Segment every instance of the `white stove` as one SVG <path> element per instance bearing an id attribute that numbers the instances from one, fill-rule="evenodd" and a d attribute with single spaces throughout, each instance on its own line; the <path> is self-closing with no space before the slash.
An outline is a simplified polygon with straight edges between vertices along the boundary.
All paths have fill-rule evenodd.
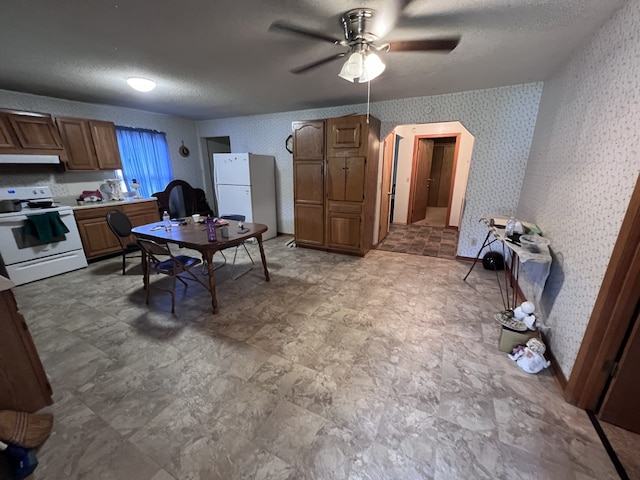
<path id="1" fill-rule="evenodd" d="M 26 283 L 86 267 L 87 263 L 72 208 L 67 206 L 54 205 L 50 188 L 46 186 L 0 188 L 0 200 L 13 200 L 21 204 L 22 210 L 14 212 L 0 213 L 0 259 L 4 264 L 9 277 L 17 286 Z M 48 230 L 49 222 L 53 222 L 55 228 Z M 65 228 L 58 222 L 57 217 L 61 221 Z"/>

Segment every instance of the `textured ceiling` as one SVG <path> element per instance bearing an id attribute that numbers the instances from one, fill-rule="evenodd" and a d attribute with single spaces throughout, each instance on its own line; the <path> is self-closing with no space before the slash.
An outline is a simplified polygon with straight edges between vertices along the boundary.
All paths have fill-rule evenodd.
<path id="1" fill-rule="evenodd" d="M 366 84 L 352 84 L 337 77 L 342 61 L 332 62 L 303 75 L 291 75 L 290 69 L 345 50 L 339 46 L 267 30 L 273 21 L 281 20 L 341 37 L 340 15 L 348 9 L 365 6 L 386 12 L 390 5 L 405 4 L 386 40 L 401 40 L 460 35 L 462 40 L 453 53 L 391 52 L 382 57 L 388 68 L 379 78 L 371 82 L 371 101 L 446 93 L 543 80 L 564 62 L 569 54 L 621 6 L 625 0 L 415 0 L 406 2 L 317 0 L 17 0 L 0 2 L 0 88 L 74 100 L 123 106 L 196 119 L 207 119 L 366 102 Z M 159 84 L 154 91 L 145 95 L 131 90 L 124 81 L 132 74 L 152 78 Z"/>

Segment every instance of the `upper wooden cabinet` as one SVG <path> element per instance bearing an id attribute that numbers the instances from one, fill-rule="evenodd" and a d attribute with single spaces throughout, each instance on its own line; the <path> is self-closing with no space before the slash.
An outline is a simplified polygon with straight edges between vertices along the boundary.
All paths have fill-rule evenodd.
<path id="1" fill-rule="evenodd" d="M 90 120 L 89 123 L 93 140 L 95 146 L 98 163 L 100 169 L 121 169 L 122 165 L 115 129 L 115 125 L 111 122 Z"/>
<path id="2" fill-rule="evenodd" d="M 92 170 L 113 170 L 122 168 L 121 161 L 114 124 L 110 122 L 64 117 L 57 117 L 56 122 L 64 143 L 67 149 L 68 157 L 66 164 L 67 170 L 73 171 Z"/>
<path id="3" fill-rule="evenodd" d="M 357 115 L 309 122 L 294 122 L 294 210 L 296 243 L 300 246 L 322 248 L 333 251 L 361 255 L 365 255 L 372 247 L 375 203 L 379 156 L 379 135 L 380 123 L 376 118 Z"/>
<path id="4" fill-rule="evenodd" d="M 0 148 L 14 148 L 18 147 L 17 142 L 13 140 L 11 133 L 10 126 L 8 119 L 5 115 L 0 114 Z"/>
<path id="5" fill-rule="evenodd" d="M 64 148 L 61 139 L 51 116 L 47 114 L 10 111 L 0 111 L 0 148 L 3 153 L 11 153 L 24 154 L 33 153 L 46 155 L 50 154 L 64 156 Z"/>
<path id="6" fill-rule="evenodd" d="M 315 121 L 293 122 L 293 135 L 294 145 L 293 154 L 294 160 L 323 160 L 324 156 L 325 132 L 324 120 L 319 120 Z"/>

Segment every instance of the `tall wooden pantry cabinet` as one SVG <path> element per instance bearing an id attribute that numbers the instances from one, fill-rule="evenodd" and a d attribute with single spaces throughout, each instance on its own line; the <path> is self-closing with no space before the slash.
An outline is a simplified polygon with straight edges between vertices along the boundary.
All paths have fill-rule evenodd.
<path id="1" fill-rule="evenodd" d="M 378 172 L 380 121 L 372 116 L 360 115 L 355 115 L 321 120 L 293 122 L 294 199 L 295 237 L 297 246 L 316 248 L 364 256 L 372 247 L 377 176 Z"/>

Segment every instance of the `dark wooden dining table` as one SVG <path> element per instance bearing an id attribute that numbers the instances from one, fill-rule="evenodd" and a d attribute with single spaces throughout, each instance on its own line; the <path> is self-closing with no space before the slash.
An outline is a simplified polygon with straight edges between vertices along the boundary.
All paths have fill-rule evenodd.
<path id="1" fill-rule="evenodd" d="M 218 313 L 218 305 L 215 288 L 215 281 L 213 259 L 215 252 L 238 245 L 251 238 L 255 238 L 258 243 L 266 281 L 270 281 L 263 245 L 262 234 L 267 230 L 267 226 L 262 224 L 242 222 L 246 230 L 240 231 L 238 221 L 228 220 L 228 225 L 220 225 L 216 226 L 217 236 L 217 241 L 213 242 L 208 241 L 206 229 L 204 224 L 187 220 L 183 222 L 172 222 L 172 229 L 166 232 L 162 222 L 157 222 L 136 227 L 131 230 L 138 237 L 148 239 L 160 243 L 170 243 L 195 250 L 201 253 L 208 270 L 209 285 L 212 301 L 213 314 Z M 226 231 L 227 237 L 222 236 Z"/>

